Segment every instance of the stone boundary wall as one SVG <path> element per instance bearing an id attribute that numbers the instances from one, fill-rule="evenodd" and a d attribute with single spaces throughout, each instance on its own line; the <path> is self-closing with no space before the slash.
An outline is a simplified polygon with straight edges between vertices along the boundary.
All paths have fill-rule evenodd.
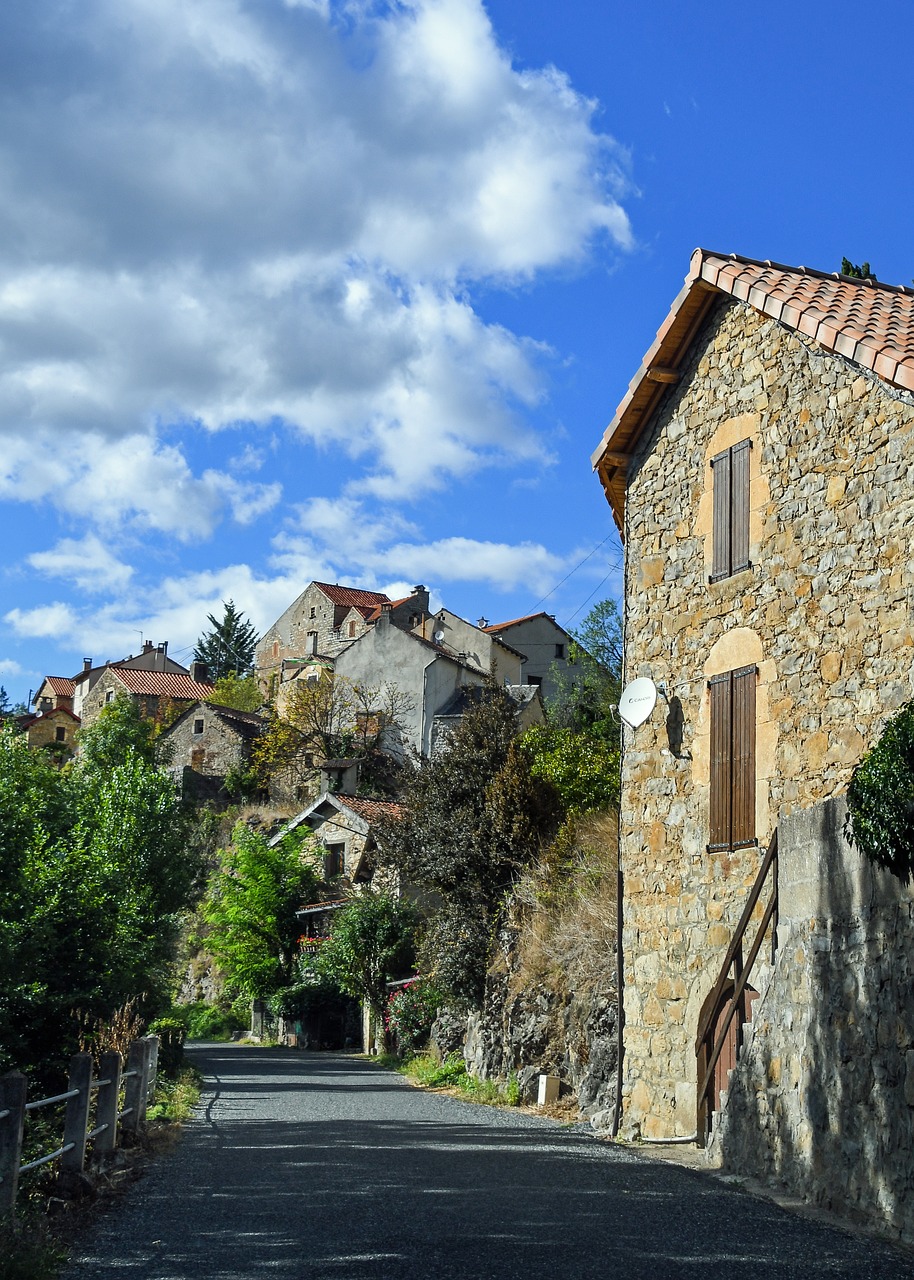
<path id="1" fill-rule="evenodd" d="M 905 1238 L 914 1240 L 914 888 L 873 866 L 844 836 L 846 801 L 841 796 L 782 818 L 779 829 L 779 947 L 775 969 L 761 994 L 715 1128 L 708 1156 L 731 1171 L 775 1183 L 854 1220 L 886 1225 Z"/>

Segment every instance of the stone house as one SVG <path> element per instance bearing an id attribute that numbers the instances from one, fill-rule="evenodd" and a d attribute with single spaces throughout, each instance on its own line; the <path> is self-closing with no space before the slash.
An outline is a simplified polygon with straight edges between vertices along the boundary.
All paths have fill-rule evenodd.
<path id="1" fill-rule="evenodd" d="M 842 795 L 854 768 L 892 713 L 911 697 L 914 638 L 914 290 L 697 250 L 681 289 L 593 458 L 625 547 L 625 681 L 648 676 L 665 694 L 650 720 L 624 733 L 620 829 L 625 1028 L 621 1132 L 659 1139 L 696 1134 L 696 1030 L 719 1015 L 706 1005 L 766 850 L 781 825 L 779 881 L 800 856 L 791 844 L 798 814 Z M 775 969 L 767 945 L 752 972 L 753 1023 L 766 1022 L 800 950 L 786 945 L 798 924 L 781 920 Z M 797 1043 L 784 1084 L 803 1096 L 811 1049 Z M 819 1116 L 796 1139 L 806 1153 Z M 728 1080 L 723 1077 L 714 1100 L 721 1107 Z"/>
<path id="2" fill-rule="evenodd" d="M 525 683 L 540 686 L 543 701 L 548 702 L 558 691 L 557 675 L 569 675 L 573 680 L 575 673 L 573 638 L 555 620 L 554 616 L 543 612 L 501 623 L 490 624 L 483 618 L 480 623 L 486 633 L 512 646 L 521 652 L 525 658 L 523 679 Z"/>
<path id="3" fill-rule="evenodd" d="M 47 749 L 61 763 L 70 758 L 75 751 L 76 735 L 80 727 L 80 720 L 71 710 L 64 706 L 52 707 L 38 715 L 28 715 L 17 718 L 17 724 L 25 735 L 30 749 Z"/>
<path id="4" fill-rule="evenodd" d="M 247 768 L 254 743 L 267 726 L 266 719 L 256 714 L 200 700 L 188 707 L 159 737 L 159 748 L 167 762 L 167 770 L 181 786 L 185 794 L 216 796 L 222 788 L 227 775 Z"/>
<path id="5" fill-rule="evenodd" d="M 285 680 L 296 676 L 301 661 L 316 658 L 332 660 L 349 645 L 366 633 L 377 619 L 382 605 L 389 606 L 394 624 L 408 628 L 419 624 L 428 614 L 428 591 L 422 586 L 417 586 L 409 597 L 393 602 L 383 593 L 336 584 L 312 582 L 260 639 L 255 652 L 256 673 L 267 693 L 275 695 Z"/>
<path id="6" fill-rule="evenodd" d="M 36 708 L 36 712 L 39 716 L 58 707 L 73 712 L 74 690 L 74 682 L 71 678 L 56 676 L 46 676 L 32 699 L 32 705 Z"/>
<path id="7" fill-rule="evenodd" d="M 373 873 L 371 854 L 375 844 L 375 825 L 380 818 L 397 818 L 401 807 L 392 801 L 325 791 L 283 827 L 271 844 L 303 824 L 309 828 L 326 851 L 324 861 L 324 879 L 337 896 L 371 880 Z"/>
<path id="8" fill-rule="evenodd" d="M 104 706 L 123 693 L 139 704 L 145 716 L 152 719 L 167 718 L 176 711 L 180 714 L 190 704 L 211 698 L 215 688 L 207 679 L 206 663 L 194 662 L 191 672 L 140 668 L 123 662 L 107 666 L 85 697 L 82 704 L 82 725 L 91 724 Z"/>

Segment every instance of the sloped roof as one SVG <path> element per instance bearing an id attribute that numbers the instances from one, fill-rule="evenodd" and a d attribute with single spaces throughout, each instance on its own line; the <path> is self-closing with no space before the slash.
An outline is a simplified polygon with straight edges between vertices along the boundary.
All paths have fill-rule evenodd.
<path id="1" fill-rule="evenodd" d="M 313 585 L 317 587 L 336 605 L 343 607 L 355 607 L 361 610 L 366 609 L 370 610 L 376 606 L 387 601 L 388 597 L 382 593 L 344 586 L 337 584 L 330 584 L 315 581 Z"/>
<path id="2" fill-rule="evenodd" d="M 504 622 L 489 625 L 482 629 L 487 633 L 497 635 L 501 632 L 524 623 L 544 618 L 551 622 L 556 628 L 564 633 L 569 634 L 556 621 L 554 616 L 543 611 L 539 612 Z"/>
<path id="3" fill-rule="evenodd" d="M 161 672 L 130 668 L 113 667 L 109 668 L 124 685 L 133 693 L 146 696 L 163 696 L 196 701 L 209 699 L 214 691 L 213 684 L 194 681 L 189 675 L 173 672 Z"/>
<path id="4" fill-rule="evenodd" d="M 346 807 L 369 823 L 373 823 L 382 818 L 399 818 L 403 812 L 403 807 L 397 802 L 336 793 L 334 798 Z"/>
<path id="5" fill-rule="evenodd" d="M 869 370 L 889 385 L 914 392 L 914 289 L 810 269 L 695 249 L 683 287 L 631 383 L 592 460 L 606 491 L 617 525 L 622 529 L 626 468 L 638 439 L 670 385 L 679 381 L 679 371 L 711 306 L 723 293 L 742 300 L 785 327 L 806 335 L 825 349 Z"/>
<path id="6" fill-rule="evenodd" d="M 48 684 L 56 695 L 67 697 L 73 697 L 74 693 L 74 682 L 72 678 L 56 676 L 46 676 L 41 685 Z"/>

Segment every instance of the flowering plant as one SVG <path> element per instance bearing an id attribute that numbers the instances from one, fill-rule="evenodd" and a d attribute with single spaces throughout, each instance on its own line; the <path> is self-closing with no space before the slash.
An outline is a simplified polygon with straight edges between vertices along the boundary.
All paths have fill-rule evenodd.
<path id="1" fill-rule="evenodd" d="M 395 1036 L 400 1052 L 413 1052 L 428 1037 L 442 998 L 437 988 L 425 978 L 419 976 L 395 990 L 389 995 L 385 1015 L 385 1024 L 389 1034 Z"/>

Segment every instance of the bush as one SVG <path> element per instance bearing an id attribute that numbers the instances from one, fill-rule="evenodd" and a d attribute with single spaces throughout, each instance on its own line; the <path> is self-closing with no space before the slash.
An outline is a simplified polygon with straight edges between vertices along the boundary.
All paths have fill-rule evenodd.
<path id="1" fill-rule="evenodd" d="M 183 1063 L 184 1044 L 187 1034 L 184 1022 L 178 1018 L 166 1016 L 151 1022 L 148 1033 L 156 1035 L 159 1039 L 158 1072 L 173 1079 L 178 1073 Z"/>
<path id="2" fill-rule="evenodd" d="M 402 1053 L 412 1053 L 427 1041 L 442 998 L 440 991 L 425 979 L 417 978 L 392 992 L 389 997 L 385 1017 L 386 1028 Z"/>
<path id="3" fill-rule="evenodd" d="M 848 810 L 848 833 L 861 851 L 877 864 L 888 869 L 905 882 L 914 879 L 914 702 L 908 702 L 887 724 L 879 740 L 855 768 L 847 794 Z"/>
<path id="4" fill-rule="evenodd" d="M 173 1006 L 169 1018 L 179 1021 L 186 1030 L 186 1038 L 192 1040 L 228 1040 L 234 1032 L 246 1030 L 249 1023 L 241 1019 L 236 1008 L 227 1009 L 201 1001 L 191 1004 Z"/>

